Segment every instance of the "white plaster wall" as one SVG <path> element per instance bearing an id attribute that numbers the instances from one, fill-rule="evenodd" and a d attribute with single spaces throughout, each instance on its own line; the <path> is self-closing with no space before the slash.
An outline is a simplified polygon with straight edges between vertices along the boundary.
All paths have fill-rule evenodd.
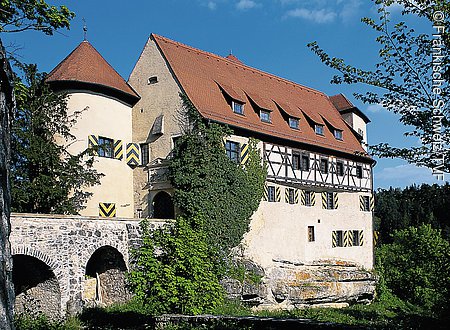
<path id="1" fill-rule="evenodd" d="M 356 132 L 358 132 L 358 128 L 359 129 L 363 130 L 363 146 L 366 150 L 368 141 L 367 138 L 367 129 L 366 124 L 362 118 L 355 114 L 352 114 L 352 117 L 353 127 Z"/>
<path id="2" fill-rule="evenodd" d="M 133 142 L 131 133 L 132 119 L 131 107 L 115 99 L 87 91 L 68 91 L 69 95 L 68 106 L 70 112 L 81 111 L 76 124 L 71 130 L 72 134 L 76 137 L 76 141 L 68 146 L 68 151 L 73 154 L 79 153 L 88 147 L 88 135 L 94 135 L 123 141 L 123 160 L 101 157 L 96 157 L 94 166 L 98 172 L 104 174 L 99 185 L 86 189 L 94 194 L 89 200 L 80 214 L 87 216 L 99 216 L 99 202 L 116 203 L 116 217 L 134 217 L 133 198 L 133 171 L 126 163 L 126 144 Z"/>

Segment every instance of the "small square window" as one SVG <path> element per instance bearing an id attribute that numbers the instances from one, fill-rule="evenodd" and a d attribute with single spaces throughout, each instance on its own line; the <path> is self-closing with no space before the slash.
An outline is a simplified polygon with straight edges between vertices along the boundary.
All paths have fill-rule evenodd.
<path id="1" fill-rule="evenodd" d="M 268 186 L 267 188 L 268 196 L 267 194 L 268 198 L 268 201 L 271 202 L 275 202 L 275 187 L 273 186 Z"/>
<path id="2" fill-rule="evenodd" d="M 305 198 L 304 203 L 305 201 L 305 206 L 312 206 L 313 194 L 315 193 L 312 191 L 305 191 L 304 194 Z"/>
<path id="3" fill-rule="evenodd" d="M 336 164 L 336 174 L 339 176 L 343 176 L 344 174 L 344 166 L 343 162 L 338 161 Z"/>
<path id="4" fill-rule="evenodd" d="M 315 133 L 319 135 L 324 135 L 324 126 L 322 125 L 316 124 L 315 127 Z"/>
<path id="5" fill-rule="evenodd" d="M 232 104 L 233 112 L 239 114 L 243 115 L 244 109 L 244 105 L 241 103 L 234 101 L 232 101 Z"/>
<path id="6" fill-rule="evenodd" d="M 334 135 L 337 140 L 343 140 L 343 131 L 341 130 L 334 130 Z"/>
<path id="7" fill-rule="evenodd" d="M 289 124 L 290 128 L 297 129 L 299 129 L 299 119 L 290 117 L 289 120 Z"/>
<path id="8" fill-rule="evenodd" d="M 320 172 L 326 174 L 328 173 L 328 160 L 326 159 L 321 159 L 320 162 Z"/>
<path id="9" fill-rule="evenodd" d="M 140 144 L 141 156 L 141 165 L 144 166 L 148 164 L 149 160 L 149 146 L 146 142 L 145 144 Z"/>
<path id="10" fill-rule="evenodd" d="M 148 80 L 148 85 L 155 84 L 159 81 L 158 80 L 157 76 L 151 76 L 153 77 L 149 77 Z"/>
<path id="11" fill-rule="evenodd" d="M 314 226 L 308 226 L 308 242 L 313 242 L 315 241 L 315 237 Z"/>
<path id="12" fill-rule="evenodd" d="M 113 148 L 114 143 L 113 139 L 103 137 L 99 137 L 98 140 L 98 156 L 103 157 L 109 158 L 113 158 L 113 152 L 114 146 Z"/>
<path id="13" fill-rule="evenodd" d="M 240 147 L 239 143 L 231 141 L 227 140 L 225 146 L 226 153 L 229 159 L 234 162 L 239 163 L 240 161 L 239 157 L 240 151 Z"/>
<path id="14" fill-rule="evenodd" d="M 261 110 L 260 111 L 260 118 L 262 122 L 265 122 L 270 123 L 271 121 L 270 117 L 270 113 L 269 111 Z"/>
<path id="15" fill-rule="evenodd" d="M 353 232 L 353 236 L 352 245 L 355 246 L 360 246 L 360 232 L 358 230 L 354 230 Z"/>
<path id="16" fill-rule="evenodd" d="M 295 152 L 292 156 L 292 165 L 294 170 L 299 170 L 300 168 L 300 154 L 295 154 Z"/>
<path id="17" fill-rule="evenodd" d="M 362 137 L 364 137 L 364 131 L 362 129 L 358 128 L 358 134 Z"/>
<path id="18" fill-rule="evenodd" d="M 359 177 L 359 179 L 363 178 L 363 172 L 362 167 L 361 165 L 357 165 L 356 168 L 356 175 L 358 179 Z"/>
<path id="19" fill-rule="evenodd" d="M 295 204 L 295 192 L 293 188 L 288 188 L 288 200 L 289 204 Z"/>
<path id="20" fill-rule="evenodd" d="M 310 167 L 309 159 L 309 155 L 302 155 L 301 160 L 301 170 L 304 171 L 309 171 Z"/>

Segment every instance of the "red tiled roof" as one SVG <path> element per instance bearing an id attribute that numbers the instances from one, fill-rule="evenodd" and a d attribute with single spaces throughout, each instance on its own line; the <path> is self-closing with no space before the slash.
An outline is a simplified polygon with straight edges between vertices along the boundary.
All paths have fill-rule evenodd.
<path id="1" fill-rule="evenodd" d="M 360 116 L 366 123 L 370 122 L 370 119 L 360 110 L 356 107 L 342 94 L 336 94 L 338 95 L 330 96 L 329 98 L 330 100 L 336 108 L 340 113 L 353 112 L 354 112 Z"/>
<path id="2" fill-rule="evenodd" d="M 46 82 L 69 81 L 73 81 L 98 85 L 105 86 L 122 92 L 137 98 L 139 97 L 137 94 L 128 84 L 100 54 L 88 41 L 83 41 L 61 62 L 47 75 Z"/>
<path id="3" fill-rule="evenodd" d="M 330 101 L 326 94 L 273 75 L 227 59 L 223 57 L 193 48 L 157 35 L 152 33 L 151 37 L 155 40 L 186 94 L 202 115 L 206 118 L 241 128 L 276 137 L 334 150 L 350 154 L 367 154 L 355 136 L 343 120 L 338 111 Z M 343 131 L 343 141 L 336 140 L 332 131 L 325 126 L 324 136 L 318 136 L 305 118 L 305 114 L 314 122 L 323 123 L 323 118 L 332 126 Z M 244 115 L 234 113 L 227 98 L 238 99 L 244 97 Z M 258 106 L 271 110 L 271 123 L 265 123 L 260 120 Z M 289 116 L 300 118 L 299 130 L 291 129 L 282 110 Z"/>

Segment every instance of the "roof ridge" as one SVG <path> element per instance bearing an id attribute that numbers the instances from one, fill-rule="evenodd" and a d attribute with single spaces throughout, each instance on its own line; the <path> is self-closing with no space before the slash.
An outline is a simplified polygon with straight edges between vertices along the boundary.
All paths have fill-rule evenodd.
<path id="1" fill-rule="evenodd" d="M 151 36 L 161 39 L 165 41 L 202 54 L 202 55 L 211 56 L 213 57 L 241 67 L 247 70 L 254 71 L 254 73 L 258 73 L 263 74 L 269 77 L 269 78 L 273 78 L 284 82 L 288 84 L 291 84 L 298 88 L 302 89 L 329 97 L 325 93 L 310 87 L 302 85 L 298 83 L 293 81 L 262 70 L 249 66 L 243 63 L 239 63 L 228 59 L 219 55 L 190 46 L 156 34 L 151 32 Z"/>

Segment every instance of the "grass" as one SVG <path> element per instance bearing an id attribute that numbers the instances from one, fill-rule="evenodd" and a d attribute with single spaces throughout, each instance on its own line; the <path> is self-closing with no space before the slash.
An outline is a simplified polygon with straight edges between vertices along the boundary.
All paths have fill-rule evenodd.
<path id="1" fill-rule="evenodd" d="M 425 311 L 413 305 L 404 302 L 392 295 L 386 294 L 370 305 L 354 305 L 347 308 L 338 309 L 330 308 L 318 308 L 298 309 L 290 311 L 262 311 L 255 313 L 238 302 L 229 300 L 212 311 L 212 315 L 237 316 L 254 316 L 276 318 L 298 318 L 338 324 L 338 328 L 354 327 L 372 329 L 446 329 L 447 322 L 431 316 Z M 155 319 L 151 316 L 150 311 L 136 301 L 132 301 L 126 304 L 116 305 L 106 308 L 95 308 L 86 310 L 76 318 L 72 318 L 65 321 L 56 321 L 52 322 L 42 316 L 33 319 L 23 315 L 16 318 L 16 324 L 17 330 L 70 330 L 93 329 L 155 329 Z M 287 325 L 261 324 L 255 324 L 249 321 L 216 320 L 198 323 L 190 322 L 168 323 L 162 328 L 168 330 L 215 329 L 231 330 L 238 329 L 288 329 Z"/>

